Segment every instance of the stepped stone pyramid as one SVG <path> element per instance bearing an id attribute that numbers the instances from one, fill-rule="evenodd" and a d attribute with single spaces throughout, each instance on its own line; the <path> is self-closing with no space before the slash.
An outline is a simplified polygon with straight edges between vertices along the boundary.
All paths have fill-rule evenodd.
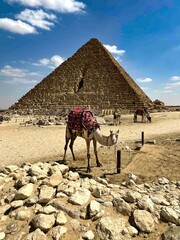
<path id="1" fill-rule="evenodd" d="M 138 107 L 152 108 L 153 104 L 149 98 L 127 73 L 101 43 L 99 40 L 93 38 L 80 48 L 73 56 L 69 58 L 58 67 L 25 95 L 16 103 L 10 107 L 10 109 L 26 111 L 26 110 L 30 110 L 36 113 L 41 113 L 49 111 L 59 111 L 59 110 L 73 107 L 88 106 L 100 113 L 104 109 L 123 109 L 132 111 Z"/>

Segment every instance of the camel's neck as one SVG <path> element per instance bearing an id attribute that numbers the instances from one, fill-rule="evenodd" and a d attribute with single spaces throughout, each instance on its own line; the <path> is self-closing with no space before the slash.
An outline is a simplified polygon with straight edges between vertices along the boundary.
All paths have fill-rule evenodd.
<path id="1" fill-rule="evenodd" d="M 102 145 L 107 146 L 111 146 L 115 144 L 113 142 L 111 136 L 104 136 L 100 130 L 98 129 L 97 128 L 95 132 L 94 130 L 94 136 L 97 142 L 101 144 Z"/>

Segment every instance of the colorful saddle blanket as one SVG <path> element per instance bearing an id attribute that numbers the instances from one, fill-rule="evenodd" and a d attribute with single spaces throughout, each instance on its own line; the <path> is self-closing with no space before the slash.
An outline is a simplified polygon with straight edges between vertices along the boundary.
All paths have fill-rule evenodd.
<path id="1" fill-rule="evenodd" d="M 70 129 L 81 131 L 83 128 L 83 127 L 89 131 L 93 131 L 100 127 L 96 120 L 93 116 L 93 114 L 90 110 L 89 108 L 80 108 L 76 107 L 78 108 L 73 108 L 70 112 L 68 116 L 68 120 L 67 124 Z"/>

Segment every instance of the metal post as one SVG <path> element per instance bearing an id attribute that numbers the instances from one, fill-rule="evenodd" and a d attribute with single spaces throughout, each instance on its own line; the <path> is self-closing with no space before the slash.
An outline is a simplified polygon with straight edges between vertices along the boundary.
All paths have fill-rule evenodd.
<path id="1" fill-rule="evenodd" d="M 119 150 L 117 150 L 117 173 L 121 173 L 121 151 Z"/>
<path id="2" fill-rule="evenodd" d="M 142 136 L 141 140 L 142 138 L 142 145 L 144 145 L 144 133 L 143 131 L 141 136 Z"/>

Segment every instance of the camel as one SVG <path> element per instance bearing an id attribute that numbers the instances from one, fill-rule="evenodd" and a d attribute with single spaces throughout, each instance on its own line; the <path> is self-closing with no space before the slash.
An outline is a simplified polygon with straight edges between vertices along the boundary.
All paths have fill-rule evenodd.
<path id="1" fill-rule="evenodd" d="M 81 124 L 82 128 L 83 129 L 77 130 L 75 130 L 67 124 L 65 134 L 65 141 L 64 152 L 63 161 L 65 162 L 66 153 L 69 141 L 70 141 L 70 145 L 69 145 L 73 158 L 73 160 L 76 160 L 73 150 L 73 148 L 74 142 L 77 137 L 81 137 L 85 139 L 86 143 L 87 151 L 87 157 L 88 163 L 87 168 L 87 172 L 91 172 L 90 159 L 90 145 L 91 139 L 93 142 L 94 152 L 96 160 L 96 163 L 97 167 L 101 167 L 103 165 L 99 162 L 98 158 L 97 149 L 97 142 L 101 144 L 102 145 L 110 147 L 116 144 L 118 139 L 119 130 L 115 132 L 111 131 L 109 136 L 104 136 L 99 128 L 99 126 L 94 118 L 93 119 L 93 120 L 96 124 L 97 128 L 93 128 L 93 130 L 91 130 L 87 129 L 83 123 Z"/>
<path id="2" fill-rule="evenodd" d="M 118 111 L 114 111 L 113 116 L 114 122 L 114 126 L 119 126 L 121 122 L 120 120 L 121 116 L 121 113 Z"/>
<path id="3" fill-rule="evenodd" d="M 144 122 L 145 118 L 146 118 L 148 122 L 151 122 L 151 118 L 150 114 L 146 109 L 142 108 L 137 108 L 134 114 L 134 122 L 137 122 L 137 117 L 138 115 L 142 117 L 142 122 Z"/>
<path id="4" fill-rule="evenodd" d="M 4 119 L 2 115 L 0 115 L 0 123 L 2 123 Z"/>

